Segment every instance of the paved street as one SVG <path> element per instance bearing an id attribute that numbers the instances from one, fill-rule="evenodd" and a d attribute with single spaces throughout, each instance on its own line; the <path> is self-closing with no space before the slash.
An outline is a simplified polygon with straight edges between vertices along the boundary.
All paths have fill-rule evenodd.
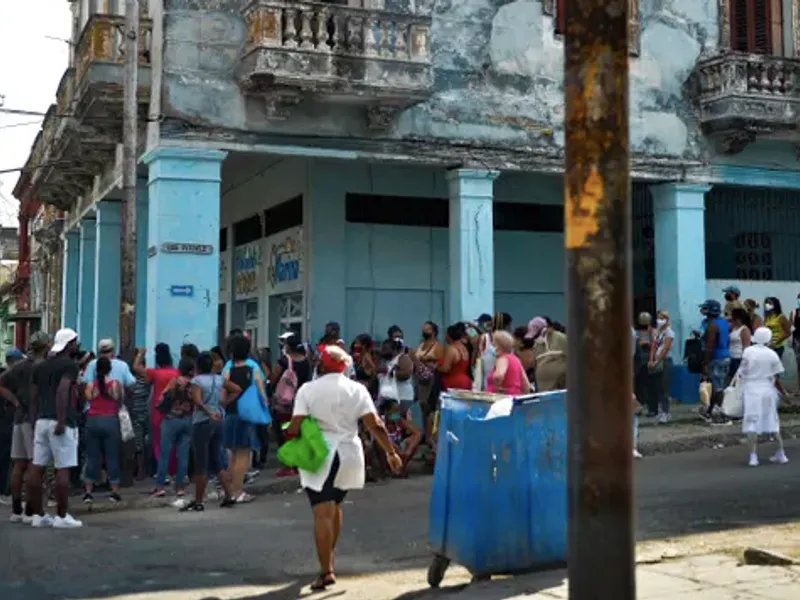
<path id="1" fill-rule="evenodd" d="M 253 504 L 227 511 L 211 508 L 204 513 L 181 514 L 167 508 L 87 515 L 85 529 L 72 531 L 36 530 L 18 525 L 0 523 L 0 597 L 4 600 L 47 600 L 59 598 L 113 599 L 162 600 L 205 598 L 287 600 L 296 598 L 315 573 L 310 516 L 304 494 L 289 493 L 258 498 Z M 766 465 L 754 470 L 743 465 L 746 455 L 743 447 L 652 457 L 636 464 L 639 540 L 800 520 L 800 442 L 792 442 L 787 451 L 795 461 L 784 467 Z M 340 585 L 317 597 L 380 600 L 428 596 L 424 579 L 429 557 L 426 547 L 427 509 L 430 478 L 422 477 L 375 486 L 351 496 L 345 508 L 345 524 L 337 565 Z M 464 570 L 451 569 L 443 585 L 459 585 L 468 581 Z M 486 597 L 507 598 L 523 592 L 497 595 L 489 590 Z M 545 575 L 558 587 L 560 574 Z M 463 591 L 464 600 L 475 597 L 473 592 Z"/>

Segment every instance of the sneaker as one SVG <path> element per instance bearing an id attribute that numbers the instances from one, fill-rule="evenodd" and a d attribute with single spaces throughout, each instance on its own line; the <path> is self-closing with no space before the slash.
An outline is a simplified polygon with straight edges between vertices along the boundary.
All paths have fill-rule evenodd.
<path id="1" fill-rule="evenodd" d="M 633 458 L 635 459 L 639 459 L 643 458 L 643 456 L 638 450 L 634 449 L 633 452 Z"/>
<path id="2" fill-rule="evenodd" d="M 0 505 L 9 506 L 10 506 L 12 502 L 12 498 L 10 496 L 0 495 Z"/>
<path id="3" fill-rule="evenodd" d="M 46 528 L 54 526 L 54 519 L 49 515 L 45 514 L 43 515 L 33 515 L 31 522 L 31 526 L 35 528 Z"/>
<path id="4" fill-rule="evenodd" d="M 32 525 L 33 520 L 35 516 L 29 515 L 23 515 L 22 518 L 22 524 L 27 525 Z"/>
<path id="5" fill-rule="evenodd" d="M 109 501 L 113 503 L 116 503 L 121 502 L 122 499 L 119 493 L 115 492 L 111 492 L 108 497 Z"/>
<path id="6" fill-rule="evenodd" d="M 25 515 L 12 513 L 10 516 L 9 521 L 12 523 L 23 523 L 24 521 L 24 516 Z"/>
<path id="7" fill-rule="evenodd" d="M 666 424 L 670 422 L 671 417 L 669 413 L 661 413 L 658 417 L 658 421 L 656 421 L 660 424 Z"/>
<path id="8" fill-rule="evenodd" d="M 61 528 L 68 529 L 79 528 L 83 525 L 81 521 L 77 520 L 69 514 L 66 514 L 65 517 L 56 517 L 53 522 L 52 527 L 55 528 Z"/>
<path id="9" fill-rule="evenodd" d="M 759 459 L 757 455 L 755 454 L 750 454 L 749 463 L 748 463 L 750 467 L 755 467 L 759 466 Z"/>
<path id="10" fill-rule="evenodd" d="M 212 490 L 208 492 L 207 491 L 205 498 L 208 501 L 212 502 L 217 501 L 220 499 L 220 495 L 218 491 L 216 490 Z"/>
<path id="11" fill-rule="evenodd" d="M 293 469 L 289 467 L 282 467 L 276 471 L 276 477 L 281 478 L 290 477 L 295 475 Z"/>
<path id="12" fill-rule="evenodd" d="M 234 499 L 237 504 L 249 503 L 253 501 L 256 497 L 244 492 L 242 492 Z"/>
<path id="13" fill-rule="evenodd" d="M 84 494 L 83 499 L 83 503 L 86 504 L 90 504 L 94 501 L 93 496 L 92 494 L 88 492 Z"/>
<path id="14" fill-rule="evenodd" d="M 166 494 L 165 490 L 157 488 L 152 491 L 151 496 L 153 498 L 163 498 L 167 495 Z"/>
<path id="15" fill-rule="evenodd" d="M 788 464 L 789 460 L 783 451 L 778 451 L 770 458 L 770 462 L 777 464 Z"/>
<path id="16" fill-rule="evenodd" d="M 191 511 L 198 512 L 204 512 L 204 504 L 196 501 L 192 500 L 178 510 L 181 512 L 187 512 Z"/>
<path id="17" fill-rule="evenodd" d="M 227 508 L 234 507 L 237 503 L 235 499 L 231 497 L 225 497 L 222 501 L 220 505 L 221 508 Z"/>

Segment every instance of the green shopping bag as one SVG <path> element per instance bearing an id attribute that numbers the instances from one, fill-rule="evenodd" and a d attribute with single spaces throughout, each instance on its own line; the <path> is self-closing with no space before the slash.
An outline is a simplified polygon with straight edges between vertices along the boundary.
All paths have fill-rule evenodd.
<path id="1" fill-rule="evenodd" d="M 302 421 L 299 436 L 284 443 L 278 450 L 278 456 L 281 462 L 288 467 L 298 468 L 308 472 L 315 473 L 321 468 L 329 453 L 329 449 L 316 420 L 312 417 L 307 416 Z"/>

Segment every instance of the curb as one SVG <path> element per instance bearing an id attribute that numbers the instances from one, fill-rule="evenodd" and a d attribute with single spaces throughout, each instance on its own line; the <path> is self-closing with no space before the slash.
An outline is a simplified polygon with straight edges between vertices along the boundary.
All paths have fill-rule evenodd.
<path id="1" fill-rule="evenodd" d="M 130 495 L 126 497 L 126 489 L 122 488 L 121 493 L 124 499 L 120 502 L 114 503 L 103 501 L 87 504 L 80 503 L 79 497 L 70 498 L 70 513 L 75 516 L 79 515 L 96 514 L 130 510 L 169 508 L 174 510 L 173 502 L 177 499 L 173 496 L 168 496 L 164 498 L 153 498 L 148 495 L 141 494 L 132 489 L 127 490 Z M 298 476 L 278 479 L 273 479 L 261 482 L 257 481 L 245 487 L 245 491 L 255 496 L 288 494 L 300 489 Z"/>
<path id="2" fill-rule="evenodd" d="M 704 431 L 702 435 L 684 437 L 671 440 L 650 442 L 640 442 L 638 450 L 645 456 L 650 456 L 688 452 L 704 449 L 734 446 L 739 446 L 744 442 L 745 437 L 738 422 L 729 427 L 719 426 L 728 430 L 710 433 Z M 793 423 L 783 427 L 781 432 L 785 440 L 800 437 L 800 423 Z"/>

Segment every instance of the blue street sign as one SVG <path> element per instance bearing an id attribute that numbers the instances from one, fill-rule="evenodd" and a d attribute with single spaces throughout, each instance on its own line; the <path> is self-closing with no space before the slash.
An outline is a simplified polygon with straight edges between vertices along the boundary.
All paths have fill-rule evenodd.
<path id="1" fill-rule="evenodd" d="M 172 297 L 194 297 L 194 286 L 190 285 L 174 285 L 170 287 L 170 293 Z"/>

